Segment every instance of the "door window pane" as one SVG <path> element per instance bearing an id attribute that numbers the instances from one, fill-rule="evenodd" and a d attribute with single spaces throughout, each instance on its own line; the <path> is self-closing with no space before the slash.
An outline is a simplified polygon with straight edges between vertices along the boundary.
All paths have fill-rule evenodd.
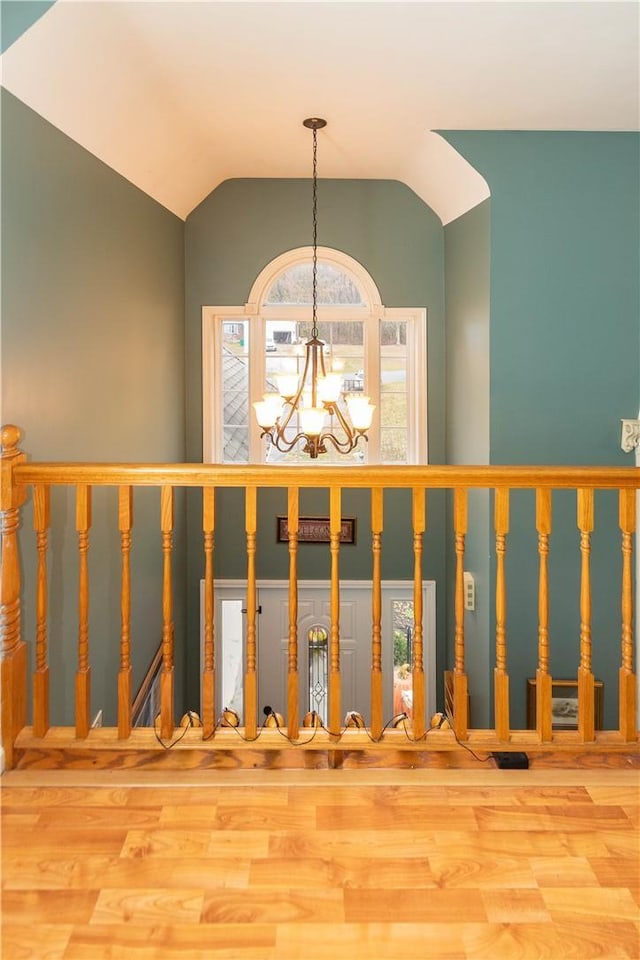
<path id="1" fill-rule="evenodd" d="M 392 600 L 393 668 L 393 712 L 394 716 L 405 712 L 411 720 L 413 703 L 412 696 L 412 677 L 411 672 L 414 617 L 414 609 L 413 600 Z"/>
<path id="2" fill-rule="evenodd" d="M 309 710 L 317 713 L 324 725 L 328 725 L 328 643 L 329 635 L 326 627 L 320 624 L 314 624 L 307 632 L 309 660 Z"/>
<path id="3" fill-rule="evenodd" d="M 220 603 L 221 615 L 221 628 L 220 643 L 222 652 L 221 663 L 221 692 L 223 709 L 231 709 L 236 711 L 242 724 L 243 709 L 243 599 L 222 599 Z"/>

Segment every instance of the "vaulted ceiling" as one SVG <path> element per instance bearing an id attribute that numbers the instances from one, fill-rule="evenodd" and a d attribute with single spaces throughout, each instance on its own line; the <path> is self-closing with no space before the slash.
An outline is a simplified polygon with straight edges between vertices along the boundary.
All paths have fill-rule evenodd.
<path id="1" fill-rule="evenodd" d="M 637 130 L 639 125 L 639 6 L 634 2 L 320 2 L 219 2 L 215 0 L 108 0 L 59 0 L 1 56 L 2 84 L 31 108 L 182 219 L 223 180 L 233 177 L 308 177 L 311 169 L 311 134 L 301 126 L 305 116 L 323 116 L 329 124 L 319 135 L 319 173 L 320 177 L 398 179 L 409 185 L 447 223 L 488 196 L 488 187 L 483 179 L 435 130 Z"/>

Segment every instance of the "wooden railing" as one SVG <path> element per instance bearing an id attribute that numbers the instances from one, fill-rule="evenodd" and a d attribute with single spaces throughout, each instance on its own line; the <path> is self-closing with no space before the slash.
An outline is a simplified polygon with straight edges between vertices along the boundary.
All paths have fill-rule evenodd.
<path id="1" fill-rule="evenodd" d="M 244 489 L 247 594 L 243 742 L 253 742 L 260 732 L 262 746 L 283 748 L 282 730 L 263 730 L 258 721 L 256 562 L 257 490 L 271 487 L 286 488 L 289 537 L 289 620 L 286 737 L 298 744 L 300 695 L 298 619 L 299 495 L 303 488 L 326 488 L 329 492 L 330 563 L 329 726 L 307 740 L 312 749 L 357 748 L 455 749 L 458 741 L 489 748 L 555 745 L 627 744 L 637 739 L 636 685 L 633 638 L 633 537 L 636 527 L 636 491 L 640 483 L 640 470 L 634 468 L 449 466 L 365 467 L 354 468 L 172 464 L 29 463 L 19 448 L 20 430 L 9 425 L 2 430 L 2 563 L 0 624 L 2 629 L 2 740 L 6 766 L 15 765 L 20 751 L 32 746 L 89 745 L 97 749 L 155 745 L 152 736 L 140 740 L 131 724 L 131 557 L 134 487 L 159 487 L 162 564 L 162 653 L 159 736 L 164 741 L 174 736 L 174 638 L 172 580 L 174 490 L 183 487 L 201 487 L 204 570 L 204 652 L 201 691 L 202 727 L 189 730 L 181 746 L 228 750 L 239 743 L 219 721 L 220 706 L 215 703 L 214 550 L 216 489 Z M 382 603 L 383 492 L 401 488 L 411 489 L 414 613 L 413 662 L 413 715 L 410 734 L 383 725 Z M 371 491 L 371 713 L 365 729 L 342 730 L 340 639 L 340 539 L 343 489 Z M 92 488 L 117 487 L 121 577 L 120 599 L 121 629 L 119 652 L 117 729 L 98 732 L 89 729 L 91 687 L 88 573 Z M 535 731 L 511 729 L 507 661 L 507 615 L 506 559 L 511 489 L 535 489 L 539 563 Z M 454 730 L 431 730 L 426 710 L 423 659 L 423 539 L 427 525 L 427 490 L 453 490 L 453 543 L 455 555 L 454 638 L 451 678 Z M 494 730 L 469 730 L 469 692 L 465 661 L 465 614 L 463 594 L 468 490 L 481 487 L 494 492 L 495 570 L 495 613 Z M 62 484 L 76 488 L 75 524 L 78 535 L 78 636 L 75 681 L 75 730 L 54 731 L 49 722 L 50 669 L 47 645 L 48 575 L 47 564 L 51 488 Z M 577 731 L 570 733 L 552 730 L 549 618 L 549 540 L 552 528 L 551 493 L 555 489 L 575 490 L 580 557 L 578 699 Z M 595 729 L 591 623 L 591 535 L 594 528 L 594 490 L 618 490 L 621 542 L 620 621 L 610 629 L 619 636 L 618 730 L 600 732 Z M 31 489 L 37 553 L 32 727 L 27 726 L 27 647 L 21 631 L 21 591 L 18 533 L 21 507 Z"/>

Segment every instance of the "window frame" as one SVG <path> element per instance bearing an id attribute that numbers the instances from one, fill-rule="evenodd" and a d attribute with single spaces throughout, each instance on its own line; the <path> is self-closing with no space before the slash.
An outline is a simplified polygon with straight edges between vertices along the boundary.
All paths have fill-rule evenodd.
<path id="1" fill-rule="evenodd" d="M 222 406 L 217 395 L 217 384 L 222 380 L 222 323 L 229 320 L 248 323 L 250 327 L 249 352 L 249 399 L 261 397 L 264 390 L 264 365 L 250 361 L 252 357 L 266 357 L 266 320 L 299 320 L 301 310 L 310 309 L 311 304 L 291 305 L 264 303 L 268 292 L 277 278 L 292 267 L 312 260 L 313 247 L 307 246 L 287 251 L 269 262 L 254 281 L 245 306 L 202 306 L 202 393 L 203 415 L 203 463 L 222 463 L 223 426 L 222 421 Z M 413 414 L 408 427 L 408 464 L 424 464 L 428 462 L 427 408 L 427 310 L 422 307 L 385 307 L 373 279 L 363 266 L 347 254 L 330 247 L 317 247 L 318 260 L 330 264 L 348 275 L 361 292 L 362 304 L 338 305 L 317 303 L 317 322 L 361 319 L 365 323 L 364 352 L 365 384 L 377 384 L 380 370 L 380 352 L 369 333 L 373 324 L 381 325 L 383 321 L 407 321 L 407 400 Z M 263 463 L 263 448 L 259 428 L 249 410 L 249 463 Z M 376 429 L 371 432 L 367 448 L 367 463 L 380 463 L 380 431 Z"/>

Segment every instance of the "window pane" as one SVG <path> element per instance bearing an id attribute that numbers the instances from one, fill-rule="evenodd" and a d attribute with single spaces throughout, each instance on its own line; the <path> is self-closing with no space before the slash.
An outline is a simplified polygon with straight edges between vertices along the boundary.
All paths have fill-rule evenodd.
<path id="1" fill-rule="evenodd" d="M 407 434 L 406 429 L 393 428 L 389 429 L 382 428 L 381 433 L 381 458 L 384 463 L 407 462 Z"/>
<path id="2" fill-rule="evenodd" d="M 240 462 L 248 463 L 249 451 L 248 427 L 241 427 L 230 427 L 224 426 L 223 449 L 223 462 L 227 463 Z"/>
<path id="3" fill-rule="evenodd" d="M 381 396 L 380 413 L 382 428 L 393 427 L 401 427 L 406 429 L 407 421 L 407 401 L 406 394 L 384 393 Z"/>
<path id="4" fill-rule="evenodd" d="M 402 345 L 406 346 L 406 329 L 407 325 L 406 321 L 383 321 L 381 325 L 381 347 L 392 345 L 397 346 Z"/>
<path id="5" fill-rule="evenodd" d="M 223 462 L 247 462 L 249 455 L 248 417 L 250 408 L 249 401 L 249 326 L 247 321 L 225 320 L 223 324 L 222 369 L 222 407 L 221 418 L 223 430 L 223 443 L 222 456 Z"/>
<path id="6" fill-rule="evenodd" d="M 224 426 L 238 425 L 247 426 L 248 420 L 249 407 L 246 392 L 226 391 L 224 396 L 223 419 Z"/>
<path id="7" fill-rule="evenodd" d="M 223 322 L 223 349 L 228 351 L 234 355 L 247 355 L 249 346 L 249 329 L 247 321 L 228 320 Z"/>
<path id="8" fill-rule="evenodd" d="M 388 360 L 384 359 L 380 361 L 380 379 L 382 382 L 382 388 L 385 393 L 406 393 L 407 389 L 407 369 L 406 358 L 399 357 L 392 360 Z"/>
<path id="9" fill-rule="evenodd" d="M 295 321 L 277 320 L 266 320 L 265 343 L 267 354 L 277 353 L 286 355 L 291 353 L 300 339 L 298 331 L 298 323 Z"/>
<path id="10" fill-rule="evenodd" d="M 347 346 L 351 347 L 364 344 L 364 323 L 360 320 L 354 319 L 345 321 L 319 321 L 318 326 L 319 338 L 327 344 L 327 348 L 335 348 L 339 346 Z M 311 335 L 312 321 L 306 321 L 298 323 L 298 333 L 301 340 L 306 341 Z"/>
<path id="11" fill-rule="evenodd" d="M 297 264 L 283 273 L 272 285 L 265 300 L 266 304 L 305 304 L 312 303 L 312 263 Z M 317 267 L 317 302 L 323 304 L 346 305 L 363 303 L 360 291 L 348 275 L 333 265 L 319 261 Z"/>

